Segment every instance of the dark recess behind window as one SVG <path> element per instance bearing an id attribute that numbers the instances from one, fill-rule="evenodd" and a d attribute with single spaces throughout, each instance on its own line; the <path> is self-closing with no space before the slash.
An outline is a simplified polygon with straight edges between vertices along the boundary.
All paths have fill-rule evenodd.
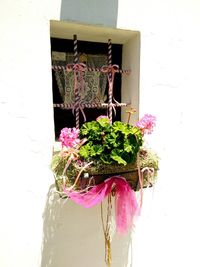
<path id="1" fill-rule="evenodd" d="M 56 140 L 59 136 L 60 130 L 65 127 L 75 127 L 75 118 L 73 114 L 72 115 L 72 110 L 65 110 L 58 108 L 54 108 L 54 116 L 55 132 Z M 78 52 L 88 54 L 103 54 L 107 55 L 108 47 L 107 43 L 98 43 L 94 42 L 78 41 Z M 73 40 L 59 39 L 55 38 L 51 38 L 51 51 L 55 51 L 73 53 Z M 112 63 L 118 65 L 121 69 L 122 57 L 122 45 L 116 44 L 112 44 Z M 84 111 L 86 115 L 87 121 L 95 120 L 97 116 L 103 115 L 107 115 L 107 109 L 96 109 L 98 108 L 90 109 L 86 109 L 85 107 Z M 119 102 L 121 102 L 121 75 L 116 73 L 115 77 L 113 94 L 115 99 Z M 53 103 L 61 103 L 63 102 L 59 93 L 58 87 L 55 78 L 54 71 L 52 71 L 53 91 Z M 121 109 L 116 107 L 116 116 L 113 115 L 113 121 L 121 120 Z M 80 121 L 81 125 L 84 121 L 80 111 Z"/>

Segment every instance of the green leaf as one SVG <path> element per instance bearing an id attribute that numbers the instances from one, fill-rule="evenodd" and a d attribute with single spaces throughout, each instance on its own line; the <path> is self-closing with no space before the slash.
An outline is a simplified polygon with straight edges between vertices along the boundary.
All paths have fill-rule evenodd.
<path id="1" fill-rule="evenodd" d="M 96 121 L 90 121 L 92 122 L 87 122 L 83 124 L 80 130 L 81 137 L 82 136 L 90 136 L 95 133 L 97 132 L 101 132 L 101 129 L 99 123 Z"/>
<path id="2" fill-rule="evenodd" d="M 123 132 L 125 130 L 125 126 L 122 122 L 118 121 L 115 121 L 113 124 L 113 128 L 115 131 L 119 131 Z"/>
<path id="3" fill-rule="evenodd" d="M 103 163 L 107 164 L 111 164 L 114 162 L 111 158 L 110 155 L 111 154 L 106 152 L 106 151 L 103 151 L 105 152 L 100 155 L 100 159 Z"/>
<path id="4" fill-rule="evenodd" d="M 127 163 L 131 163 L 135 161 L 136 159 L 136 157 L 137 153 L 136 155 L 133 151 L 133 153 L 129 152 L 130 153 L 124 152 L 123 152 L 121 156 Z"/>
<path id="5" fill-rule="evenodd" d="M 119 134 L 115 133 L 116 132 L 111 132 L 111 133 L 106 135 L 104 140 L 105 142 L 104 144 L 107 148 L 112 149 L 110 148 L 115 148 L 121 145 L 119 144 L 121 143 L 120 141 Z"/>
<path id="6" fill-rule="evenodd" d="M 121 155 L 123 151 L 119 149 L 113 149 L 110 156 L 114 161 L 118 162 L 118 164 L 121 164 L 126 165 L 127 163 L 121 156 Z"/>
<path id="7" fill-rule="evenodd" d="M 113 123 L 113 127 L 114 131 L 118 132 L 118 131 L 122 133 L 126 138 L 129 134 L 133 134 L 133 128 L 134 130 L 133 126 L 129 125 L 130 124 L 123 123 L 119 121 L 117 121 Z"/>
<path id="8" fill-rule="evenodd" d="M 99 120 L 98 118 L 98 123 L 104 128 L 110 126 L 110 123 L 109 118 L 100 118 Z"/>
<path id="9" fill-rule="evenodd" d="M 92 146 L 91 147 L 90 156 L 93 157 L 99 155 L 103 152 L 104 149 L 103 149 L 102 145 L 94 145 Z"/>
<path id="10" fill-rule="evenodd" d="M 120 157 L 121 156 L 115 155 L 111 155 L 111 157 L 114 161 L 118 162 L 118 164 L 128 165 L 127 164 L 127 162 Z"/>
<path id="11" fill-rule="evenodd" d="M 127 152 L 131 152 L 133 148 L 127 141 L 125 144 L 124 142 L 124 150 Z"/>
<path id="12" fill-rule="evenodd" d="M 90 156 L 91 147 L 90 143 L 87 143 L 87 144 L 81 147 L 79 153 L 81 154 L 79 155 L 86 159 L 88 159 Z"/>
<path id="13" fill-rule="evenodd" d="M 81 134 L 82 136 L 86 136 L 89 132 L 89 129 L 87 127 L 83 127 L 81 130 Z"/>

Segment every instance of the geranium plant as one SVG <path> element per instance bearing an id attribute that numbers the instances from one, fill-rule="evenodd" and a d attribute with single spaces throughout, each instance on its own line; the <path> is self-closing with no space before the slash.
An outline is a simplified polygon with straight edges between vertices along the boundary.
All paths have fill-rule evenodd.
<path id="1" fill-rule="evenodd" d="M 134 127 L 131 125 L 117 121 L 111 124 L 108 118 L 100 117 L 96 121 L 88 122 L 83 125 L 80 130 L 80 136 L 83 138 L 87 138 L 87 142 L 80 148 L 80 156 L 87 160 L 92 160 L 103 163 L 108 164 L 116 163 L 126 165 L 136 160 L 137 154 L 143 142 L 142 137 L 142 133 L 138 127 Z"/>
<path id="2" fill-rule="evenodd" d="M 118 121 L 111 124 L 107 116 L 100 116 L 94 121 L 84 123 L 80 129 L 72 128 L 66 128 L 62 129 L 59 139 L 62 145 L 61 151 L 53 156 L 52 166 L 57 182 L 60 181 L 68 186 L 77 186 L 78 179 L 80 179 L 84 173 L 94 174 L 98 174 L 106 171 L 108 173 L 114 173 L 121 170 L 126 171 L 131 168 L 133 169 L 137 167 L 136 164 L 138 156 L 141 160 L 142 169 L 149 164 L 144 164 L 146 159 L 150 157 L 151 158 L 152 153 L 144 149 L 142 146 L 144 142 L 144 134 L 151 134 L 155 125 L 155 117 L 151 115 L 147 114 L 133 126 L 129 124 Z M 155 164 L 156 170 L 158 167 L 158 160 L 151 160 L 151 166 Z"/>

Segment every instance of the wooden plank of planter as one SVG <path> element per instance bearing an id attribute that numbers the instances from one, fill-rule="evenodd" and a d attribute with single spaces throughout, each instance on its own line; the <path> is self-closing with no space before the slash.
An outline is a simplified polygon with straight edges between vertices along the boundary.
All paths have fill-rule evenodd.
<path id="1" fill-rule="evenodd" d="M 80 180 L 79 185 L 79 189 L 85 189 L 89 183 L 90 181 L 91 183 L 91 185 L 97 185 L 101 183 L 105 180 L 111 177 L 116 176 L 120 176 L 125 178 L 133 190 L 136 190 L 139 180 L 138 174 L 138 170 L 131 170 L 133 171 L 120 172 L 116 172 L 116 171 L 112 173 L 97 174 L 91 175 L 87 178 L 81 177 Z"/>

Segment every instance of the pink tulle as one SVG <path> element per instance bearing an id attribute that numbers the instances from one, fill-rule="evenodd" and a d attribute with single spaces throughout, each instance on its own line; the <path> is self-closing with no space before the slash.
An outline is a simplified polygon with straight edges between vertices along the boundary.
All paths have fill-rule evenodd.
<path id="1" fill-rule="evenodd" d="M 139 206 L 136 198 L 135 193 L 131 188 L 127 182 L 123 177 L 115 176 L 106 180 L 102 183 L 93 187 L 92 189 L 85 193 L 81 193 L 74 191 L 69 191 L 65 188 L 64 191 L 73 201 L 82 206 L 86 208 L 92 207 L 98 204 L 110 194 L 115 185 L 115 206 L 116 226 L 117 232 L 122 234 L 128 231 L 131 226 L 133 222 L 134 217 L 139 214 Z"/>

